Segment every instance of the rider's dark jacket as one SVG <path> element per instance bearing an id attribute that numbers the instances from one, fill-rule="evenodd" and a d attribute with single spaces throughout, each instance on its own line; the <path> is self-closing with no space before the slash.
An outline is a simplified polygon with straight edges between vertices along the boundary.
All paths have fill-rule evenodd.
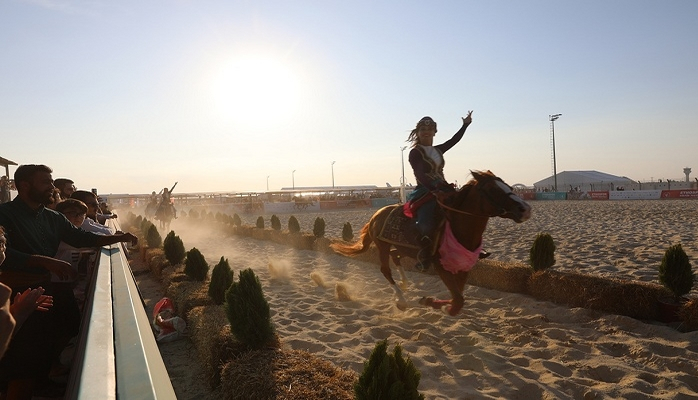
<path id="1" fill-rule="evenodd" d="M 438 152 L 441 157 L 441 161 L 437 164 L 432 158 L 428 156 L 423 146 L 417 144 L 409 153 L 409 162 L 413 169 L 417 183 L 417 187 L 408 197 L 408 201 L 414 201 L 431 192 L 443 190 L 444 191 L 452 191 L 453 187 L 447 182 L 444 176 L 443 170 L 445 163 L 443 154 L 457 144 L 462 138 L 468 125 L 464 124 L 450 139 L 443 143 L 432 147 Z"/>

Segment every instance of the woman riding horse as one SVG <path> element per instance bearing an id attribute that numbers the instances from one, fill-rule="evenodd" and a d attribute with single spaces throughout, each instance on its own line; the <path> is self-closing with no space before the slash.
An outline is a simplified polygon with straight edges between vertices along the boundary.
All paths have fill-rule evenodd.
<path id="1" fill-rule="evenodd" d="M 443 171 L 445 163 L 443 154 L 457 144 L 464 135 L 465 131 L 472 121 L 472 111 L 469 111 L 466 117 L 462 117 L 463 125 L 450 139 L 441 144 L 434 146 L 433 140 L 437 130 L 437 126 L 434 120 L 428 116 L 423 117 L 409 135 L 408 141 L 412 142 L 412 149 L 409 154 L 409 162 L 413 169 L 418 184 L 416 188 L 408 197 L 408 207 L 416 218 L 416 225 L 419 232 L 418 240 L 421 248 L 418 254 L 418 263 L 416 267 L 423 272 L 430 267 L 433 261 L 434 244 L 432 239 L 437 223 L 436 213 L 437 209 L 437 198 L 443 201 L 455 192 L 454 187 L 446 181 Z M 481 252 L 480 259 L 490 255 L 486 252 Z"/>
<path id="2" fill-rule="evenodd" d="M 529 219 L 531 215 L 531 207 L 512 191 L 511 187 L 490 172 L 473 171 L 473 179 L 453 194 L 449 199 L 448 205 L 438 202 L 444 214 L 446 222 L 441 229 L 442 234 L 439 251 L 441 257 L 439 261 L 434 263 L 434 268 L 451 294 L 451 300 L 442 300 L 426 299 L 424 304 L 437 308 L 444 306 L 450 315 L 456 315 L 464 305 L 463 291 L 470 269 L 476 264 L 482 244 L 482 237 L 490 217 L 501 217 L 520 223 Z M 390 284 L 396 295 L 398 308 L 405 309 L 408 304 L 401 289 L 393 279 L 390 267 L 391 255 L 394 262 L 399 269 L 404 284 L 406 280 L 405 274 L 400 264 L 400 254 L 415 258 L 417 252 L 410 243 L 397 241 L 382 236 L 383 229 L 393 213 L 405 208 L 401 205 L 390 205 L 378 210 L 362 229 L 359 240 L 354 243 L 334 243 L 330 246 L 340 254 L 351 256 L 366 252 L 372 242 L 378 249 L 381 271 Z"/>

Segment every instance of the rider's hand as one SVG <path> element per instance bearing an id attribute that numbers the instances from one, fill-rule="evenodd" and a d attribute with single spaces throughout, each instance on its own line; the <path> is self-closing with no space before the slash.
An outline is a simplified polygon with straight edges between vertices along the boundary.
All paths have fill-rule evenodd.
<path id="1" fill-rule="evenodd" d="M 127 232 L 122 234 L 120 240 L 122 242 L 132 242 L 130 243 L 134 246 L 137 245 L 138 241 L 138 238 L 134 235 L 130 233 Z"/>
<path id="2" fill-rule="evenodd" d="M 470 110 L 467 115 L 466 117 L 462 117 L 463 123 L 465 125 L 469 125 L 472 121 L 472 115 L 473 111 L 471 110 Z"/>

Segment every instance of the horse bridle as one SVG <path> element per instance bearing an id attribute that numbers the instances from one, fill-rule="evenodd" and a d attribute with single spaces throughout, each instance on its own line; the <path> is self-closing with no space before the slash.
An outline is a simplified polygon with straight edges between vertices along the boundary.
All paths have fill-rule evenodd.
<path id="1" fill-rule="evenodd" d="M 501 211 L 501 212 L 490 215 L 477 214 L 463 210 L 460 210 L 449 206 L 441 202 L 438 198 L 436 199 L 437 203 L 443 209 L 457 213 L 462 214 L 469 215 L 482 218 L 489 218 L 494 217 L 503 216 L 509 213 L 506 209 L 499 204 L 486 192 L 479 185 L 475 185 L 475 188 L 480 191 L 487 200 L 497 208 Z M 511 191 L 506 195 L 509 197 L 516 194 Z M 497 178 L 500 182 L 504 183 L 501 179 Z"/>

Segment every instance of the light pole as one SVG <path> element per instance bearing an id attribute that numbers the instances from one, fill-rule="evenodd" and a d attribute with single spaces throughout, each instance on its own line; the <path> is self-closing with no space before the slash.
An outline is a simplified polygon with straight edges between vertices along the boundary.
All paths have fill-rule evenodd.
<path id="1" fill-rule="evenodd" d="M 294 177 L 296 170 L 293 170 L 292 173 L 292 189 L 296 190 L 295 189 L 295 175 Z"/>
<path id="2" fill-rule="evenodd" d="M 335 188 L 334 173 L 333 167 L 336 161 L 332 161 L 331 163 L 332 175 L 332 186 L 333 190 Z"/>
<path id="3" fill-rule="evenodd" d="M 267 193 L 269 190 L 269 177 L 271 176 L 267 176 L 266 185 Z"/>
<path id="4" fill-rule="evenodd" d="M 402 169 L 401 184 L 400 192 L 401 202 L 404 203 L 406 202 L 405 189 L 405 180 L 404 159 L 404 150 L 409 146 L 405 146 L 401 147 L 401 165 Z"/>
<path id="5" fill-rule="evenodd" d="M 552 115 L 549 115 L 549 119 L 551 123 L 551 134 L 552 154 L 553 164 L 554 184 L 554 191 L 557 192 L 557 184 L 556 161 L 555 144 L 554 129 L 554 122 L 563 114 L 556 114 Z"/>

